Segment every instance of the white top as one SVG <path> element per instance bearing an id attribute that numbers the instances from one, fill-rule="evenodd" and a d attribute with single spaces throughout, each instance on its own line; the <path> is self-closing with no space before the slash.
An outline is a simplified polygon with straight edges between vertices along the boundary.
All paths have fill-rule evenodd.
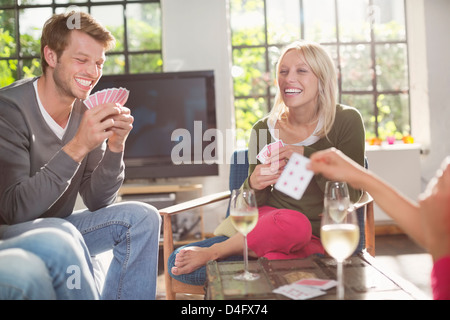
<path id="1" fill-rule="evenodd" d="M 33 82 L 37 100 L 41 113 L 45 120 L 47 124 L 61 141 L 66 131 L 67 125 L 66 128 L 62 128 L 59 124 L 57 124 L 54 120 L 48 113 L 43 106 L 39 97 L 37 86 L 37 80 Z M 70 120 L 70 115 L 69 117 L 69 122 Z"/>
<path id="2" fill-rule="evenodd" d="M 293 144 L 291 145 L 302 146 L 308 146 L 313 144 L 317 142 L 320 138 L 317 134 L 322 128 L 323 127 L 323 123 L 322 118 L 319 118 L 319 120 L 316 127 L 314 131 L 309 137 L 302 141 Z M 275 132 L 275 127 L 276 121 L 274 121 L 269 118 L 268 123 L 269 131 L 271 135 L 275 141 L 279 140 Z"/>

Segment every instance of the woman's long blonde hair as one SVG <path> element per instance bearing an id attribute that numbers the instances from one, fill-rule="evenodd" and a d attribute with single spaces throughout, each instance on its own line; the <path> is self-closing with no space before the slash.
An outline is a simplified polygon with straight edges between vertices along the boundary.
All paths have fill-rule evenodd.
<path id="1" fill-rule="evenodd" d="M 318 86 L 319 90 L 317 108 L 317 114 L 322 120 L 323 125 L 321 130 L 316 134 L 321 138 L 327 136 L 335 120 L 337 87 L 337 80 L 335 66 L 329 54 L 325 51 L 323 47 L 316 43 L 304 41 L 297 41 L 284 48 L 278 60 L 276 70 L 277 90 L 273 107 L 269 114 L 270 120 L 275 121 L 288 116 L 288 107 L 284 104 L 278 83 L 278 78 L 280 70 L 280 63 L 288 51 L 295 50 L 300 54 L 302 53 L 312 71 L 317 77 L 319 82 Z"/>

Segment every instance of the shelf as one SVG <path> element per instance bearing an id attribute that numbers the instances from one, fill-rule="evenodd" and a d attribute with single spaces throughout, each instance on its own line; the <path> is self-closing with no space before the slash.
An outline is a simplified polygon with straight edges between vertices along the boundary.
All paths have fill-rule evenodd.
<path id="1" fill-rule="evenodd" d="M 140 194 L 166 193 L 175 192 L 201 191 L 203 187 L 202 184 L 185 184 L 179 185 L 175 184 L 171 185 L 160 184 L 162 185 L 144 184 L 124 184 L 119 191 L 119 195 Z"/>
<path id="2" fill-rule="evenodd" d="M 174 193 L 195 192 L 196 194 L 195 199 L 201 198 L 203 191 L 203 184 L 159 184 L 129 183 L 124 185 L 119 189 L 118 196 L 120 197 L 125 196 L 155 194 Z M 196 209 L 200 217 L 200 227 L 201 239 L 197 239 L 196 241 L 204 239 L 203 211 L 202 207 Z M 180 241 L 175 241 L 174 244 L 178 245 L 183 245 L 191 242 L 196 239 L 191 235 L 186 235 L 189 237 Z"/>

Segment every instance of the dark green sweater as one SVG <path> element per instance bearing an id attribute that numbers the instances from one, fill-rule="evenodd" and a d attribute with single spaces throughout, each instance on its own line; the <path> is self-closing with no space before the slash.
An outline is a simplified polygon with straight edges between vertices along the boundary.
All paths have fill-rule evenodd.
<path id="1" fill-rule="evenodd" d="M 363 167 L 365 154 L 365 131 L 363 121 L 360 113 L 354 108 L 346 106 L 337 105 L 336 116 L 335 121 L 327 137 L 322 138 L 313 144 L 304 147 L 304 156 L 309 158 L 314 151 L 322 150 L 334 147 L 340 150 Z M 299 211 L 308 217 L 312 225 L 313 234 L 318 237 L 320 236 L 320 215 L 323 210 L 323 202 L 326 179 L 320 175 L 315 175 L 300 200 L 296 200 L 275 189 L 271 186 L 256 192 L 257 196 L 258 206 L 268 205 L 277 208 L 284 208 L 293 209 Z M 253 126 L 254 134 L 252 134 L 249 143 L 249 160 L 250 164 L 249 171 L 249 177 L 258 163 L 255 161 L 257 153 L 265 146 L 259 141 L 274 141 L 270 134 L 267 122 L 269 117 L 265 117 L 259 121 Z M 358 201 L 363 192 L 356 190 L 349 188 L 352 202 Z M 248 178 L 244 183 L 243 187 L 249 188 Z M 268 137 L 259 137 L 260 134 L 264 134 Z"/>

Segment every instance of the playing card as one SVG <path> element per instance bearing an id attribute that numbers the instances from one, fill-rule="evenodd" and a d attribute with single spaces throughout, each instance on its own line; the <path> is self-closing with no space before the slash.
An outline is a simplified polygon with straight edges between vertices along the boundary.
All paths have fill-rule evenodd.
<path id="1" fill-rule="evenodd" d="M 129 92 L 128 90 L 124 88 L 120 88 L 119 94 L 117 95 L 116 99 L 115 103 L 116 102 L 123 106 L 126 102 L 128 98 Z"/>
<path id="2" fill-rule="evenodd" d="M 116 97 L 115 102 L 121 103 L 120 102 L 125 95 L 126 93 L 125 89 L 121 87 L 120 89 L 119 87 L 119 91 Z"/>
<path id="3" fill-rule="evenodd" d="M 294 283 L 294 284 L 285 285 L 280 287 L 273 290 L 273 292 L 285 295 L 289 298 L 296 300 L 303 300 L 312 298 L 326 294 L 325 293 L 325 292 L 319 289 L 314 288 L 306 286 L 300 285 Z"/>
<path id="4" fill-rule="evenodd" d="M 116 99 L 119 92 L 119 89 L 115 88 L 110 89 L 112 90 L 112 92 L 110 96 L 110 98 L 108 102 L 116 102 Z"/>
<path id="5" fill-rule="evenodd" d="M 110 101 L 112 93 L 112 89 L 107 89 L 106 92 L 104 103 L 108 103 Z"/>
<path id="6" fill-rule="evenodd" d="M 92 107 L 92 108 L 96 106 L 97 105 L 98 105 L 95 93 L 94 95 L 89 96 L 88 99 Z"/>
<path id="7" fill-rule="evenodd" d="M 105 97 L 106 95 L 106 91 L 104 90 L 102 90 L 97 92 L 96 91 L 95 95 L 97 99 L 98 104 L 103 104 L 104 102 Z"/>
<path id="8" fill-rule="evenodd" d="M 83 102 L 89 110 L 90 109 L 93 107 L 90 102 L 89 99 L 84 100 Z"/>
<path id="9" fill-rule="evenodd" d="M 126 104 L 124 103 L 126 103 L 129 96 L 129 91 L 125 89 L 125 93 L 122 97 L 120 101 L 118 101 L 122 106 Z"/>
<path id="10" fill-rule="evenodd" d="M 110 89 L 105 89 L 98 91 L 90 96 L 85 100 L 83 102 L 89 110 L 90 109 L 100 104 L 109 103 L 109 102 L 116 103 L 123 105 L 125 104 L 127 100 L 129 95 L 129 91 L 125 88 L 108 88 Z"/>
<path id="11" fill-rule="evenodd" d="M 274 187 L 278 190 L 295 199 L 299 200 L 302 196 L 314 174 L 313 171 L 306 169 L 306 165 L 310 160 L 302 155 L 295 153 L 293 153 L 277 182 Z"/>
<path id="12" fill-rule="evenodd" d="M 305 286 L 312 287 L 322 290 L 327 290 L 337 285 L 337 281 L 333 280 L 321 279 L 312 278 L 310 279 L 302 279 L 294 283 Z"/>
<path id="13" fill-rule="evenodd" d="M 283 146 L 284 146 L 284 143 L 280 140 L 278 140 L 274 142 L 267 145 L 258 153 L 257 158 L 261 163 L 265 164 L 268 158 L 270 157 L 272 152 L 278 149 Z"/>

